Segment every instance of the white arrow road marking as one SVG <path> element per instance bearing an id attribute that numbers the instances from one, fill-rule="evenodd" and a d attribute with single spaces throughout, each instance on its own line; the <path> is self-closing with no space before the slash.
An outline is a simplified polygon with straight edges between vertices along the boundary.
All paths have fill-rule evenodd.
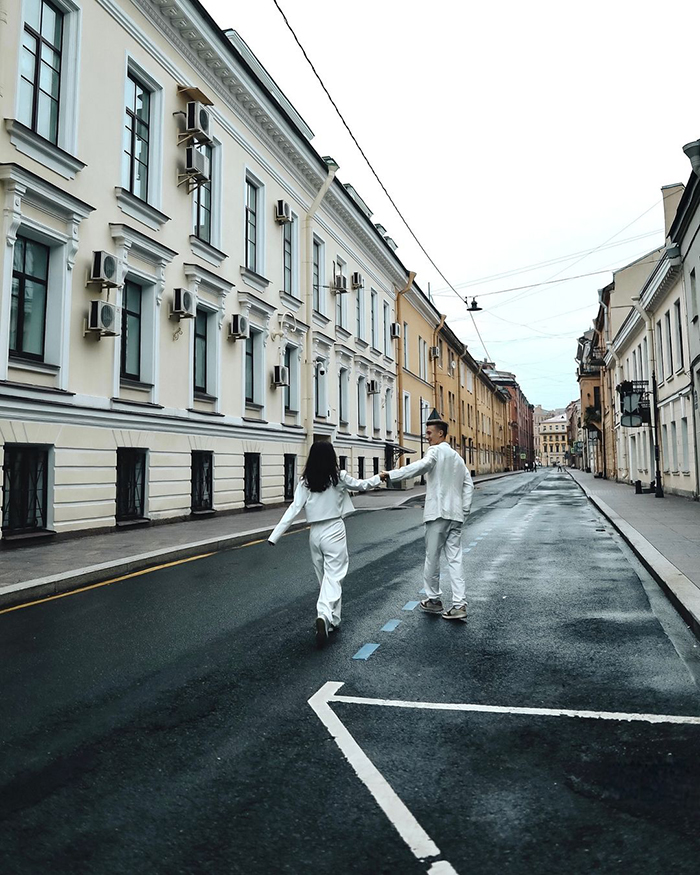
<path id="1" fill-rule="evenodd" d="M 337 699 L 335 694 L 343 686 L 343 682 L 327 682 L 309 700 L 309 704 L 323 723 L 354 770 L 415 856 L 422 861 L 429 857 L 436 857 L 441 853 L 435 844 L 354 739 L 348 730 L 333 712 L 329 703 Z M 456 872 L 450 865 L 442 862 L 433 864 L 429 871 L 430 875 L 448 875 Z"/>
<path id="2" fill-rule="evenodd" d="M 662 723 L 693 725 L 700 725 L 700 716 L 652 714 L 561 709 L 495 706 L 474 704 L 401 701 L 337 695 L 344 682 L 327 682 L 307 701 L 323 723 L 354 770 L 418 860 L 439 856 L 441 852 L 332 710 L 330 706 L 331 702 L 426 710 L 476 712 L 515 715 L 563 717 L 657 724 Z M 428 871 L 428 875 L 458 875 L 448 861 L 435 861 Z"/>

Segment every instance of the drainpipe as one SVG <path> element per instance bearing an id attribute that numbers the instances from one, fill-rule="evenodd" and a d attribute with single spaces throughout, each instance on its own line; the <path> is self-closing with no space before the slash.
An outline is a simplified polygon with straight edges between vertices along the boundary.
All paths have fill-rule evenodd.
<path id="1" fill-rule="evenodd" d="M 640 305 L 638 296 L 632 299 L 632 305 L 644 320 L 647 334 L 647 343 L 651 368 L 652 388 L 652 400 L 654 425 L 653 432 L 656 474 L 655 479 L 655 497 L 660 498 L 664 497 L 661 479 L 661 467 L 659 437 L 660 428 L 655 363 L 655 355 L 654 334 L 651 316 Z"/>
<path id="2" fill-rule="evenodd" d="M 400 447 L 404 446 L 404 437 L 406 424 L 403 420 L 404 413 L 403 396 L 403 374 L 404 352 L 406 341 L 403 330 L 403 322 L 401 310 L 402 296 L 408 292 L 411 288 L 416 275 L 414 271 L 410 271 L 405 286 L 397 292 L 396 299 L 396 320 L 401 327 L 401 338 L 398 346 L 397 379 L 397 412 L 398 434 L 398 443 Z M 410 429 L 410 422 L 408 426 Z"/>
<path id="3" fill-rule="evenodd" d="M 630 469 L 626 443 L 621 438 L 621 427 L 618 427 L 617 442 L 618 451 L 617 454 L 619 463 L 624 460 L 624 469 L 627 473 L 627 477 L 631 480 L 631 473 Z M 611 347 L 610 351 L 615 363 L 615 382 L 618 382 L 618 378 L 622 368 L 619 356 L 615 349 Z M 618 472 L 616 469 L 615 476 L 615 480 L 619 483 Z M 615 431 L 614 420 L 613 416 L 613 431 Z M 616 390 L 613 387 L 612 392 Z"/>
<path id="4" fill-rule="evenodd" d="M 313 349 L 313 223 L 315 215 L 339 168 L 338 164 L 331 157 L 323 157 L 328 169 L 327 176 L 307 211 L 304 221 L 304 249 L 305 259 L 303 275 L 304 279 L 304 306 L 305 320 L 308 326 L 305 341 L 305 363 L 306 367 L 304 385 L 303 409 L 304 413 L 304 425 L 306 433 L 306 447 L 307 453 L 313 443 L 314 421 L 314 372 Z"/>
<path id="5" fill-rule="evenodd" d="M 0 0 L 0 57 L 6 57 L 7 51 L 5 47 L 6 41 L 6 33 L 8 25 L 8 20 L 6 4 L 6 0 Z M 4 77 L 2 71 L 4 67 L 0 66 L 0 98 L 5 98 Z"/>

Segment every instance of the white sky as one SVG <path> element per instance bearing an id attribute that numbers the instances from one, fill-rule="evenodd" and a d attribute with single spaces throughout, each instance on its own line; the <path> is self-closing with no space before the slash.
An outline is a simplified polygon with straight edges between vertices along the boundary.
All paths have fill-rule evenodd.
<path id="1" fill-rule="evenodd" d="M 663 3 L 625 0 L 594 0 L 582 5 L 556 0 L 416 3 L 405 0 L 355 0 L 351 3 L 279 0 L 293 28 L 378 174 L 431 257 L 454 286 L 599 247 L 603 243 L 639 238 L 586 256 L 465 288 L 462 293 L 476 294 L 483 311 L 475 315 L 489 355 L 499 368 L 514 371 L 530 402 L 552 408 L 578 397 L 574 360 L 577 337 L 589 327 L 597 308 L 597 290 L 612 280 L 609 272 L 565 283 L 486 297 L 488 292 L 621 266 L 664 243 L 660 186 L 687 181 L 691 170 L 681 146 L 700 137 L 699 67 L 694 39 L 700 20 L 698 0 L 667 0 Z M 466 310 L 417 247 L 362 160 L 271 0 L 202 0 L 220 26 L 237 30 L 315 133 L 314 148 L 337 159 L 341 182 L 352 183 L 399 246 L 397 253 L 425 291 L 430 283 L 434 302 L 477 360 L 485 356 Z"/>

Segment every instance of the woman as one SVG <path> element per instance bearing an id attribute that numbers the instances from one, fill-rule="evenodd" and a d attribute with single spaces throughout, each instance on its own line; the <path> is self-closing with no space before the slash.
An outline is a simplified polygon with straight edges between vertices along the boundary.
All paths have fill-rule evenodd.
<path id="1" fill-rule="evenodd" d="M 346 532 L 343 518 L 355 510 L 347 490 L 363 491 L 381 485 L 379 474 L 365 480 L 355 480 L 344 470 L 340 470 L 333 445 L 326 440 L 312 444 L 302 476 L 295 492 L 293 501 L 267 540 L 273 546 L 289 527 L 296 516 L 304 509 L 310 528 L 309 540 L 312 562 L 321 588 L 317 604 L 316 639 L 317 647 L 323 647 L 327 641 L 328 633 L 340 625 L 342 583 L 348 571 L 348 558 Z"/>

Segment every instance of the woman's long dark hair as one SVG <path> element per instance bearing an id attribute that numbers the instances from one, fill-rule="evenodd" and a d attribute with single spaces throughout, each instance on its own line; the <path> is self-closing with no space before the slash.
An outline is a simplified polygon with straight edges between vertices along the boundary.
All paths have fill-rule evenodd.
<path id="1" fill-rule="evenodd" d="M 331 441 L 319 441 L 312 444 L 302 476 L 303 480 L 311 492 L 323 492 L 331 485 L 336 486 L 339 481 L 339 470 L 337 457 Z"/>

